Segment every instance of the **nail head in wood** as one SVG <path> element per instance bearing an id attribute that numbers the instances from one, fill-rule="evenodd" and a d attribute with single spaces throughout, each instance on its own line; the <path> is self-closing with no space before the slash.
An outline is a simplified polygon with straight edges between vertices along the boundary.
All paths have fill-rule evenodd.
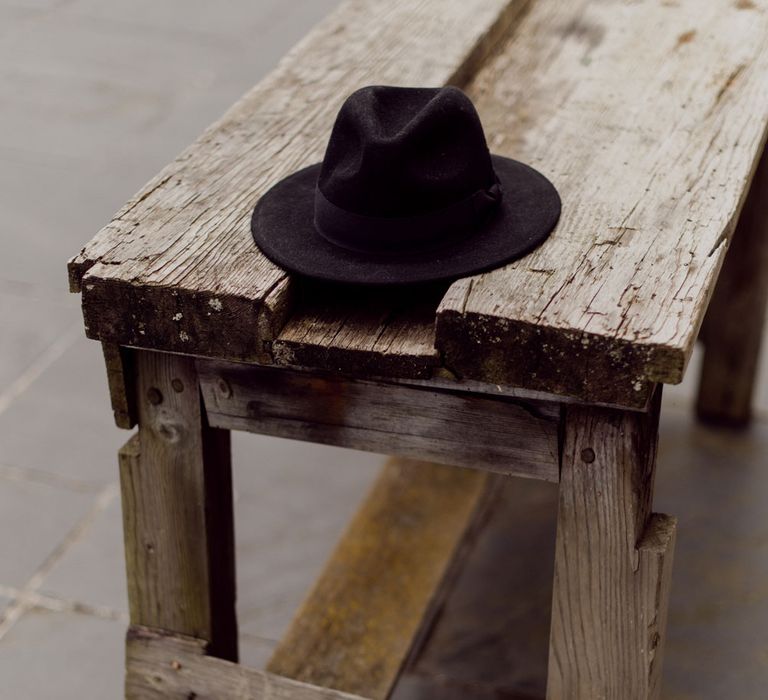
<path id="1" fill-rule="evenodd" d="M 181 393 L 184 389 L 184 385 L 182 381 L 178 378 L 174 378 L 171 383 L 173 390 L 177 393 Z"/>

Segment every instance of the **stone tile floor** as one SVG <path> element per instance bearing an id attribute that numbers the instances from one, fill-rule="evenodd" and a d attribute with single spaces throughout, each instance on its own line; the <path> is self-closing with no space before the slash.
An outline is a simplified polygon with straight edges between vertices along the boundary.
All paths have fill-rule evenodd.
<path id="1" fill-rule="evenodd" d="M 115 451 L 128 435 L 113 427 L 99 346 L 83 338 L 77 297 L 67 295 L 65 262 L 125 200 L 260 77 L 336 2 L 332 0 L 230 0 L 225 4 L 190 0 L 107 2 L 103 0 L 0 0 L 0 461 L 0 700 L 120 698 L 126 606 Z M 689 410 L 696 370 L 693 365 L 685 384 L 666 393 L 656 508 L 681 516 L 666 673 L 668 699 L 763 698 L 768 681 L 768 529 L 763 514 L 768 488 L 768 377 L 762 368 L 757 425 L 744 435 L 718 434 L 695 426 Z M 378 456 L 238 434 L 234 441 L 240 608 L 244 661 L 262 665 L 382 461 Z"/>

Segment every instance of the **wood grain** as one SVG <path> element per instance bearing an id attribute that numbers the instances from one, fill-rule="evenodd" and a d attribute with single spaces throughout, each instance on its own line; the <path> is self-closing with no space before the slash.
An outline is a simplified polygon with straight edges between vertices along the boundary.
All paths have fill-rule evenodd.
<path id="1" fill-rule="evenodd" d="M 349 366 L 360 372 L 423 376 L 438 358 L 459 378 L 519 386 L 597 402 L 640 408 L 653 382 L 680 382 L 765 138 L 768 119 L 768 7 L 763 0 L 750 3 L 679 1 L 531 2 L 505 2 L 376 2 L 349 0 L 315 30 L 260 84 L 124 207 L 123 211 L 69 264 L 73 289 L 82 289 L 86 325 L 92 338 L 201 355 L 328 368 Z M 412 84 L 464 83 L 481 114 L 492 150 L 530 163 L 552 178 L 564 199 L 563 217 L 553 236 L 538 251 L 501 269 L 453 284 L 438 308 L 435 330 L 427 320 L 389 324 L 390 310 L 358 308 L 343 316 L 299 307 L 281 335 L 295 301 L 295 283 L 261 256 L 250 240 L 247 218 L 254 201 L 278 178 L 320 157 L 335 111 L 348 91 L 369 82 Z M 510 35 L 503 49 L 488 59 L 504 32 Z"/>
<path id="2" fill-rule="evenodd" d="M 237 657 L 237 626 L 235 616 L 234 536 L 229 432 L 208 427 L 202 411 L 194 360 L 152 352 L 139 352 L 136 356 L 139 433 L 120 452 L 120 470 L 129 604 L 132 623 L 186 634 L 209 641 L 209 653 L 235 661 Z"/>
<path id="3" fill-rule="evenodd" d="M 489 477 L 480 472 L 404 460 L 390 460 L 345 533 L 267 666 L 270 672 L 318 685 L 359 694 L 378 700 L 386 698 L 429 613 L 431 603 L 461 543 L 482 507 Z"/>
<path id="4" fill-rule="evenodd" d="M 753 393 L 757 372 L 768 298 L 768 152 L 764 152 L 739 221 L 702 328 L 705 344 L 696 408 L 699 418 L 707 423 L 739 427 L 747 425 L 751 418 Z"/>
<path id="5" fill-rule="evenodd" d="M 395 384 L 401 384 L 405 386 L 421 387 L 459 393 L 466 392 L 491 396 L 506 397 L 519 400 L 529 404 L 573 404 L 584 405 L 586 403 L 570 396 L 553 394 L 509 385 L 492 384 L 480 381 L 468 379 L 458 379 L 449 372 L 441 370 L 428 379 L 387 377 L 384 381 Z M 649 408 L 654 386 L 650 384 L 645 403 L 640 403 L 634 407 L 628 407 L 617 404 L 590 401 L 586 405 L 591 405 L 633 411 L 646 412 Z"/>
<path id="6" fill-rule="evenodd" d="M 438 310 L 436 342 L 447 366 L 460 377 L 476 378 L 631 406 L 648 382 L 680 382 L 765 138 L 768 110 L 768 4 L 763 0 L 747 3 L 719 0 L 564 2 L 541 0 L 533 3 L 504 48 L 481 69 L 467 88 L 480 112 L 492 151 L 528 162 L 551 177 L 563 199 L 563 214 L 554 235 L 537 251 L 501 269 L 453 284 Z"/>
<path id="7" fill-rule="evenodd" d="M 202 640 L 180 635 L 165 634 L 160 630 L 137 626 L 132 626 L 127 637 L 126 700 L 366 700 L 361 697 L 328 689 L 316 687 L 205 655 L 206 643 Z"/>
<path id="8" fill-rule="evenodd" d="M 272 346 L 273 361 L 279 365 L 320 369 L 367 377 L 429 378 L 440 364 L 440 357 L 435 345 L 435 311 L 448 285 L 443 284 L 423 287 L 416 293 L 411 289 L 358 289 L 353 295 L 325 285 L 304 283 L 294 305 L 294 311 Z"/>
<path id="9" fill-rule="evenodd" d="M 321 159 L 335 115 L 348 94 L 365 84 L 437 85 L 465 81 L 497 43 L 524 3 L 520 0 L 487 0 L 479 4 L 456 0 L 398 0 L 382 3 L 371 0 L 347 0 L 289 53 L 274 72 L 251 91 L 123 207 L 114 218 L 69 264 L 71 289 L 81 291 L 88 336 L 128 345 L 237 359 L 270 359 L 263 343 L 271 341 L 282 327 L 292 295 L 291 280 L 254 247 L 248 221 L 254 204 L 271 185 L 294 170 Z"/>
<path id="10" fill-rule="evenodd" d="M 558 431 L 560 408 L 558 403 L 534 401 L 348 379 L 337 376 L 241 364 L 199 360 L 198 368 L 203 396 L 211 425 L 220 427 L 409 457 L 553 481 L 558 481 Z"/>
<path id="11" fill-rule="evenodd" d="M 111 406 L 113 411 L 115 423 L 118 427 L 125 429 L 132 429 L 138 421 L 134 390 L 135 382 L 134 358 L 131 350 L 112 343 L 102 342 L 102 349 L 106 367 Z"/>
<path id="12" fill-rule="evenodd" d="M 637 700 L 658 699 L 675 528 L 673 517 L 651 514 L 660 396 L 659 391 L 648 415 L 584 407 L 567 407 L 565 417 L 547 694 L 548 700 L 582 700 L 631 698 Z"/>

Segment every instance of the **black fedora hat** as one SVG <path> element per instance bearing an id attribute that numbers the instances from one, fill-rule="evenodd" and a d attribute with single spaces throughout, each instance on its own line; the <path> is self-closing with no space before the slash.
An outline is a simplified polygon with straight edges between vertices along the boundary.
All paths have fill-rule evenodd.
<path id="1" fill-rule="evenodd" d="M 561 206 L 557 191 L 547 178 L 524 163 L 489 153 L 480 120 L 471 100 L 458 88 L 409 88 L 370 85 L 349 95 L 338 113 L 322 163 L 311 165 L 276 183 L 260 200 L 254 210 L 250 228 L 257 245 L 270 260 L 289 270 L 318 280 L 373 285 L 405 284 L 457 278 L 494 268 L 520 257 L 539 245 L 557 224 Z"/>

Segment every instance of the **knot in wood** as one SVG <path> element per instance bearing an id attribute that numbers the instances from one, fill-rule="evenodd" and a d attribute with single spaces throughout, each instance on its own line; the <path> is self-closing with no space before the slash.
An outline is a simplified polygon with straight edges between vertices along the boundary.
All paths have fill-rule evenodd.
<path id="1" fill-rule="evenodd" d="M 184 433 L 184 426 L 180 423 L 176 421 L 164 419 L 156 422 L 155 428 L 156 432 L 161 439 L 171 444 L 176 444 L 180 441 Z"/>
<path id="2" fill-rule="evenodd" d="M 217 388 L 219 393 L 223 398 L 227 399 L 232 396 L 232 391 L 231 387 L 227 381 L 223 378 L 219 378 L 217 382 Z"/>
<path id="3" fill-rule="evenodd" d="M 183 382 L 179 378 L 174 378 L 171 383 L 173 390 L 177 393 L 183 392 L 184 388 Z"/>
<path id="4" fill-rule="evenodd" d="M 158 405 L 163 402 L 163 397 L 162 393 L 158 388 L 154 387 L 150 387 L 147 391 L 147 399 L 151 405 Z"/>
<path id="5" fill-rule="evenodd" d="M 581 451 L 581 458 L 583 462 L 587 463 L 591 463 L 595 461 L 596 454 L 592 448 L 586 448 Z"/>

